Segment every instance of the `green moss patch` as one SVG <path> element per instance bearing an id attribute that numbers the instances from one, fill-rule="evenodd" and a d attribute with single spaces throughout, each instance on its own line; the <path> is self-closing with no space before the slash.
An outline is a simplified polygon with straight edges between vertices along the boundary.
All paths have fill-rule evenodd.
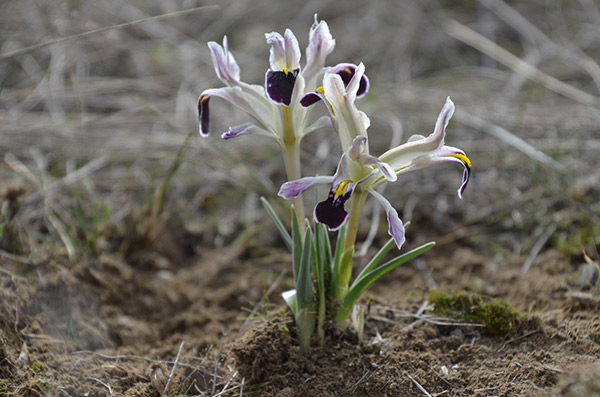
<path id="1" fill-rule="evenodd" d="M 466 322 L 484 324 L 489 333 L 495 335 L 503 335 L 511 332 L 521 319 L 523 315 L 511 307 L 503 299 L 491 299 L 487 300 L 476 294 L 470 294 L 463 291 L 444 292 L 442 291 L 431 291 L 427 298 L 432 306 L 429 312 L 437 316 L 456 318 Z"/>

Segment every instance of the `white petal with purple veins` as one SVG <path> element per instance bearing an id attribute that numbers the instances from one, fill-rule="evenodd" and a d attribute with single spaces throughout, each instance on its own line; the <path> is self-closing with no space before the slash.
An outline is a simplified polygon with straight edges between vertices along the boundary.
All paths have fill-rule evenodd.
<path id="1" fill-rule="evenodd" d="M 397 212 L 389 202 L 389 201 L 380 194 L 374 190 L 368 189 L 369 193 L 374 196 L 377 200 L 382 206 L 386 212 L 388 222 L 389 226 L 388 231 L 389 235 L 393 238 L 399 250 L 405 241 L 405 230 L 402 222 L 399 217 Z"/>
<path id="2" fill-rule="evenodd" d="M 285 199 L 293 198 L 298 196 L 307 190 L 317 185 L 324 184 L 331 184 L 334 178 L 331 176 L 318 176 L 314 177 L 306 177 L 296 180 L 287 182 L 282 185 L 278 193 L 279 196 Z"/>

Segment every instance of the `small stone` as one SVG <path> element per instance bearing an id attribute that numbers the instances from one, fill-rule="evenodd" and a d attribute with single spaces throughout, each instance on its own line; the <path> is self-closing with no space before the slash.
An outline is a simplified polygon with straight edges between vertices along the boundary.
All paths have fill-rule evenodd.
<path id="1" fill-rule="evenodd" d="M 464 333 L 460 328 L 455 328 L 450 334 L 450 335 L 458 337 L 462 342 L 465 338 Z"/>
<path id="2" fill-rule="evenodd" d="M 595 265 L 590 263 L 586 263 L 580 266 L 580 268 L 577 283 L 578 287 L 582 290 L 586 290 L 596 285 L 599 277 L 598 270 Z"/>

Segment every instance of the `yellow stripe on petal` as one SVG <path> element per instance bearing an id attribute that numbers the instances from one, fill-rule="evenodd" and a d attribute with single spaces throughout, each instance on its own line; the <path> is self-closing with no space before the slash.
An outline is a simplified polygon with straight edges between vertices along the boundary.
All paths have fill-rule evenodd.
<path id="1" fill-rule="evenodd" d="M 454 154 L 448 155 L 448 157 L 452 157 L 456 158 L 462 162 L 468 169 L 471 169 L 471 162 L 467 156 L 459 153 Z"/>
<path id="2" fill-rule="evenodd" d="M 336 200 L 346 192 L 348 184 L 352 181 L 348 180 L 340 182 L 333 190 L 334 194 L 334 200 Z"/>
<path id="3" fill-rule="evenodd" d="M 323 95 L 325 94 L 323 86 L 319 86 L 316 90 L 316 92 L 321 94 Z"/>

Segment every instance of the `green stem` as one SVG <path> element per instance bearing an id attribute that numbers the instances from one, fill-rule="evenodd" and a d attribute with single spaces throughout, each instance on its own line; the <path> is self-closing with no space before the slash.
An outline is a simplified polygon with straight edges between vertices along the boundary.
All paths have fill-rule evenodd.
<path id="1" fill-rule="evenodd" d="M 350 281 L 352 277 L 352 256 L 354 252 L 354 247 L 358 230 L 358 226 L 363 207 L 368 193 L 359 186 L 354 192 L 350 200 L 350 205 L 349 218 L 347 222 L 347 232 L 344 244 L 344 251 L 337 282 L 337 292 L 336 297 L 343 300 L 348 289 Z"/>
<path id="2" fill-rule="evenodd" d="M 358 228 L 359 221 L 361 216 L 363 207 L 367 197 L 368 193 L 359 186 L 357 186 L 354 192 L 351 197 L 350 208 L 348 222 L 348 227 L 344 247 L 344 251 L 348 250 L 355 245 Z"/>
<path id="3" fill-rule="evenodd" d="M 282 106 L 281 111 L 282 119 L 284 128 L 283 133 L 283 138 L 281 142 L 282 152 L 288 181 L 296 180 L 301 178 L 300 147 L 300 141 L 293 125 L 290 107 Z M 302 196 L 297 197 L 292 199 L 295 208 L 298 221 L 301 226 L 304 222 L 304 209 Z"/>

